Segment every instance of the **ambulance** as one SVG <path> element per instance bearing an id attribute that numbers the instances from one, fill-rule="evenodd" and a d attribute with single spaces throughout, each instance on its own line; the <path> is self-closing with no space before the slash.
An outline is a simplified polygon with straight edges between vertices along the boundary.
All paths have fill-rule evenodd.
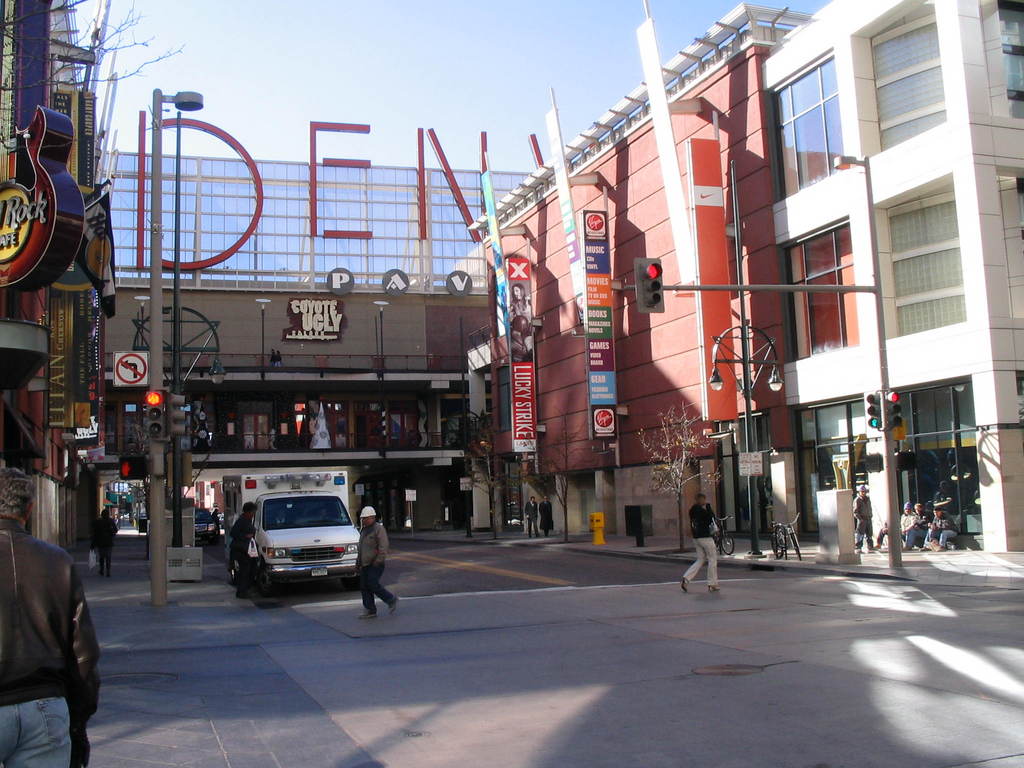
<path id="1" fill-rule="evenodd" d="M 251 501 L 257 505 L 254 522 L 259 558 L 253 572 L 253 581 L 263 595 L 273 594 L 281 585 L 302 581 L 331 580 L 340 587 L 352 587 L 357 575 L 356 564 L 359 532 L 349 511 L 348 499 L 349 489 L 347 473 L 343 471 L 286 470 L 277 472 L 225 476 L 222 481 L 225 504 L 225 537 L 226 559 L 230 580 L 234 583 L 238 565 L 232 559 L 230 531 L 244 504 Z"/>

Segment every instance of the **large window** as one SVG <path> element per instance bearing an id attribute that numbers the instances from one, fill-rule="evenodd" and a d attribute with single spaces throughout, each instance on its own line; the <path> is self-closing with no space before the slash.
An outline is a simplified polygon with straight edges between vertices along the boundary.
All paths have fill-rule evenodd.
<path id="1" fill-rule="evenodd" d="M 1007 95 L 1009 99 L 1010 115 L 1014 117 L 1024 117 L 1024 4 L 1000 2 L 999 7 L 1003 56 L 1007 86 Z"/>
<path id="2" fill-rule="evenodd" d="M 929 16 L 887 31 L 872 40 L 881 143 L 883 150 L 944 122 L 946 117 L 937 28 L 933 19 Z"/>
<path id="3" fill-rule="evenodd" d="M 854 294 L 810 293 L 794 295 L 793 304 L 797 354 L 800 358 L 856 344 L 858 340 L 856 310 Z M 852 252 L 849 227 L 844 226 L 839 229 L 814 237 L 787 250 L 791 279 L 794 284 L 819 285 L 854 285 Z"/>
<path id="4" fill-rule="evenodd" d="M 890 216 L 893 267 L 899 334 L 906 335 L 966 321 L 966 316 L 955 201 L 939 202 L 923 201 Z"/>
<path id="5" fill-rule="evenodd" d="M 833 171 L 833 159 L 843 153 L 836 75 L 834 62 L 830 59 L 777 92 L 777 103 L 780 122 L 782 157 L 785 193 L 789 195 L 830 175 Z"/>

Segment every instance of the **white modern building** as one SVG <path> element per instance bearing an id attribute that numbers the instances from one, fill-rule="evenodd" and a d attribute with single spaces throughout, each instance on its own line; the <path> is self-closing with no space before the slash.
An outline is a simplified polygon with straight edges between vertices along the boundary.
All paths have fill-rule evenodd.
<path id="1" fill-rule="evenodd" d="M 872 223 L 877 230 L 891 386 L 902 394 L 908 434 L 901 447 L 916 452 L 916 470 L 898 473 L 897 500 L 931 502 L 939 494 L 954 497 L 962 544 L 998 551 L 1024 549 L 1024 449 L 1020 402 L 1024 384 L 1024 46 L 1024 4 L 971 0 L 836 0 L 794 32 L 766 60 L 765 83 L 775 114 L 778 142 L 777 202 L 774 207 L 776 239 L 792 283 L 869 284 L 872 280 Z M 815 492 L 865 475 L 857 469 L 872 433 L 865 425 L 863 393 L 879 388 L 877 329 L 871 294 L 818 295 L 792 300 L 785 393 L 796 418 L 796 492 L 805 513 L 815 506 Z M 873 209 L 869 211 L 864 167 L 835 170 L 834 159 L 841 155 L 869 158 Z M 886 495 L 884 474 L 869 474 L 876 510 Z"/>

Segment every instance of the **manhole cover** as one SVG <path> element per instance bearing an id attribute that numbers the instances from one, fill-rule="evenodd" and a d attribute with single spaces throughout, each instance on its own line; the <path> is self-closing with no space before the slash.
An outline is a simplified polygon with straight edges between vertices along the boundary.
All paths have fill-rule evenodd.
<path id="1" fill-rule="evenodd" d="M 422 731 L 409 730 L 403 732 L 403 735 L 408 738 L 415 738 L 422 737 L 428 735 L 428 732 Z"/>
<path id="2" fill-rule="evenodd" d="M 178 679 L 177 675 L 169 673 L 123 673 L 125 674 L 102 675 L 102 684 L 105 686 L 137 686 L 148 685 L 173 681 Z"/>
<path id="3" fill-rule="evenodd" d="M 691 671 L 695 674 L 702 675 L 733 676 L 749 675 L 763 672 L 764 666 L 738 664 L 721 664 L 695 668 Z"/>

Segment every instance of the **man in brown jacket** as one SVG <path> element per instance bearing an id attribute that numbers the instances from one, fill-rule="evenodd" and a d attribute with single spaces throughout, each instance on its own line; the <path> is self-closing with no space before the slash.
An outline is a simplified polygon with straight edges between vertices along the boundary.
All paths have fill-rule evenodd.
<path id="1" fill-rule="evenodd" d="M 68 552 L 31 536 L 26 530 L 34 499 L 33 481 L 20 470 L 0 467 L 0 765 L 83 766 L 88 764 L 88 741 L 84 726 L 97 707 L 99 679 L 96 669 L 99 650 L 83 589 Z"/>
<path id="2" fill-rule="evenodd" d="M 371 506 L 365 506 L 360 513 L 360 538 L 358 546 L 357 566 L 359 570 L 361 592 L 364 611 L 358 618 L 365 619 L 375 618 L 377 614 L 374 596 L 378 597 L 388 605 L 390 613 L 394 613 L 399 599 L 380 584 L 380 579 L 384 571 L 389 544 L 387 533 L 383 526 L 377 522 L 375 509 Z"/>

